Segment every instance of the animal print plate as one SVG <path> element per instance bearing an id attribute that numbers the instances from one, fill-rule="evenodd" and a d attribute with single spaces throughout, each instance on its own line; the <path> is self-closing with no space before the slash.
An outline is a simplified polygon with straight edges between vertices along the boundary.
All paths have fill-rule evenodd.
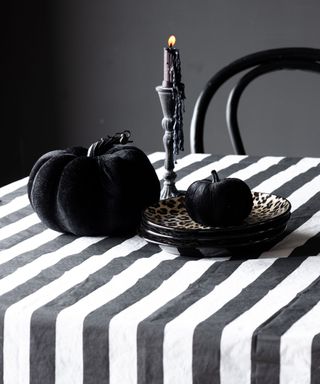
<path id="1" fill-rule="evenodd" d="M 252 192 L 253 198 L 253 207 L 249 216 L 239 225 L 219 227 L 206 227 L 192 220 L 186 210 L 184 203 L 184 195 L 159 201 L 158 203 L 147 208 L 143 213 L 142 222 L 145 227 L 151 228 L 158 233 L 188 236 L 195 233 L 198 235 L 213 235 L 225 236 L 236 233 L 240 234 L 258 230 L 261 231 L 275 225 L 287 222 L 290 216 L 291 203 L 286 199 L 275 195 L 260 192 Z"/>

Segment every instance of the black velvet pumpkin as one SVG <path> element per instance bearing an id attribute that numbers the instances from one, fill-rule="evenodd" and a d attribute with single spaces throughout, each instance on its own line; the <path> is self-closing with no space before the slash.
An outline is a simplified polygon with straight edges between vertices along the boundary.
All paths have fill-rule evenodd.
<path id="1" fill-rule="evenodd" d="M 216 172 L 212 170 L 212 180 L 206 179 L 197 181 L 191 184 L 187 190 L 185 198 L 185 205 L 188 213 L 193 220 L 205 226 L 220 226 L 235 225 L 239 224 L 250 214 L 253 204 L 252 194 L 247 184 L 242 180 L 235 178 L 228 178 L 220 180 Z"/>
<path id="2" fill-rule="evenodd" d="M 122 235 L 134 233 L 139 225 L 142 210 L 159 200 L 160 188 L 160 183 L 152 165 L 143 151 L 131 145 L 118 145 L 128 141 L 128 133 L 123 133 L 107 139 L 102 139 L 90 147 L 89 151 L 82 147 L 75 147 L 62 150 L 56 150 L 45 154 L 37 161 L 31 171 L 28 186 L 28 194 L 31 205 L 40 218 L 48 227 L 57 231 L 89 236 L 104 235 Z"/>

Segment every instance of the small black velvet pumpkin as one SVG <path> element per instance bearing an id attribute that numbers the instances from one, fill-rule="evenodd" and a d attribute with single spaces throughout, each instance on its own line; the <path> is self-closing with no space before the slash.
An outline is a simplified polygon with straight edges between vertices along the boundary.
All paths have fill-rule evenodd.
<path id="1" fill-rule="evenodd" d="M 62 150 L 56 150 L 45 154 L 36 162 L 31 171 L 28 186 L 28 194 L 31 205 L 40 218 L 48 227 L 57 231 L 89 236 L 104 235 L 122 235 L 134 233 L 139 225 L 142 211 L 148 206 L 158 201 L 160 192 L 160 184 L 154 169 L 145 153 L 134 146 L 118 144 L 127 143 L 130 134 L 126 131 L 110 138 L 101 140 L 91 146 L 88 150 L 82 147 L 75 147 Z"/>
<path id="2" fill-rule="evenodd" d="M 193 220 L 205 226 L 222 226 L 235 225 L 239 224 L 250 214 L 253 204 L 252 194 L 247 184 L 242 180 L 235 178 L 228 178 L 220 180 L 216 171 L 212 171 L 212 180 L 208 179 L 200 180 L 191 184 L 187 190 L 185 198 L 185 205 L 188 213 Z"/>

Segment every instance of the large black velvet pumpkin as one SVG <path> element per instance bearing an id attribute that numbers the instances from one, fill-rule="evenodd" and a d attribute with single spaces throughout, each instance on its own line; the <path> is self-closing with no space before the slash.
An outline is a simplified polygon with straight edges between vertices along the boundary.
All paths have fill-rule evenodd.
<path id="1" fill-rule="evenodd" d="M 212 171 L 212 179 L 198 180 L 191 184 L 187 190 L 185 198 L 185 205 L 190 217 L 195 221 L 206 226 L 222 226 L 235 225 L 239 224 L 250 214 L 253 204 L 252 194 L 247 184 L 243 181 L 237 178 L 228 178 L 220 180 L 216 171 Z"/>
<path id="2" fill-rule="evenodd" d="M 37 161 L 31 171 L 28 186 L 28 194 L 31 205 L 40 218 L 48 227 L 57 231 L 71 233 L 77 235 L 122 235 L 134 233 L 139 225 L 142 210 L 148 206 L 158 201 L 160 192 L 160 183 L 151 163 L 143 151 L 131 145 L 119 145 L 119 142 L 128 142 L 128 134 L 126 133 L 107 139 L 102 139 L 90 147 L 89 151 L 82 147 L 75 147 L 62 150 L 56 150 L 45 154 Z"/>

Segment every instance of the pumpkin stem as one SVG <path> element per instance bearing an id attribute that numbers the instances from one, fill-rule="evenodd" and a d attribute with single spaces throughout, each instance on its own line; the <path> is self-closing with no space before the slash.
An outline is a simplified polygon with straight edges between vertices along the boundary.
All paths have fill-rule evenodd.
<path id="1" fill-rule="evenodd" d="M 212 172 L 211 170 L 212 179 L 212 183 L 219 182 L 220 180 L 218 175 L 216 171 L 214 169 Z"/>
<path id="2" fill-rule="evenodd" d="M 127 130 L 120 133 L 117 133 L 113 136 L 109 136 L 106 138 L 102 138 L 98 141 L 92 144 L 89 148 L 87 152 L 87 156 L 89 157 L 93 157 L 101 155 L 107 152 L 113 145 L 118 144 L 125 144 L 132 141 L 129 140 L 131 133 Z"/>

